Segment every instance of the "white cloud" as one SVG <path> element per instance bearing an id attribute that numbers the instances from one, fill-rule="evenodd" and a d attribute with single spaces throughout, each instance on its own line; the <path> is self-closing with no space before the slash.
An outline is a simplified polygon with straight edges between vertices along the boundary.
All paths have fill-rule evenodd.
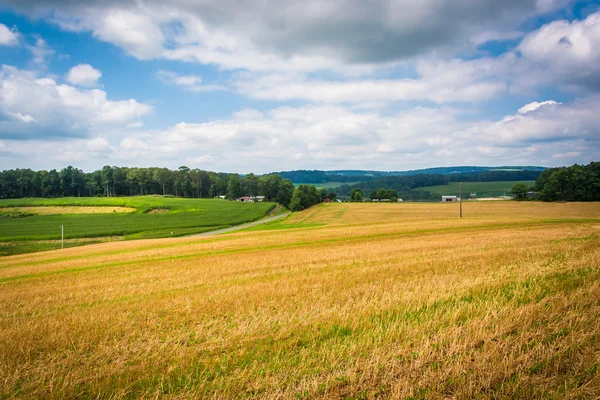
<path id="1" fill-rule="evenodd" d="M 6 25 L 0 23 L 0 45 L 7 46 L 14 46 L 18 45 L 19 41 L 18 36 L 16 30 L 9 29 Z"/>
<path id="2" fill-rule="evenodd" d="M 300 99 L 315 102 L 340 103 L 350 103 L 428 100 L 438 103 L 480 101 L 493 98 L 507 91 L 507 86 L 503 81 L 489 77 L 484 71 L 477 71 L 474 62 L 469 63 L 458 60 L 448 62 L 422 62 L 416 67 L 420 77 L 408 79 L 363 79 L 329 80 L 311 79 L 302 74 L 268 74 L 258 75 L 245 73 L 236 75 L 232 83 L 242 95 L 259 99 L 280 100 Z M 459 63 L 460 67 L 452 65 Z"/>
<path id="3" fill-rule="evenodd" d="M 419 107 L 388 115 L 375 111 L 358 111 L 345 107 L 329 105 L 295 107 L 280 107 L 265 113 L 247 109 L 237 113 L 230 119 L 195 124 L 183 122 L 165 130 L 141 132 L 127 136 L 119 148 L 119 157 L 148 165 L 146 154 L 152 154 L 152 159 L 159 159 L 168 165 L 174 166 L 183 158 L 192 166 L 207 165 L 216 170 L 244 172 L 266 172 L 276 170 L 303 168 L 339 169 L 344 168 L 367 168 L 389 170 L 420 168 L 435 165 L 520 165 L 529 164 L 552 165 L 572 161 L 592 161 L 600 149 L 600 116 L 597 112 L 600 102 L 600 97 L 591 97 L 564 104 L 547 104 L 524 113 L 519 112 L 497 121 L 491 120 L 465 121 L 458 110 L 447 108 L 438 109 Z"/>
<path id="4" fill-rule="evenodd" d="M 545 105 L 523 114 L 519 112 L 499 120 L 466 121 L 457 109 L 418 107 L 391 114 L 375 110 L 361 111 L 334 105 L 311 105 L 300 107 L 280 107 L 266 112 L 244 109 L 228 119 L 201 123 L 179 123 L 167 129 L 139 131 L 117 130 L 118 134 L 100 134 L 88 139 L 77 139 L 68 141 L 3 139 L 4 153 L 0 166 L 14 168 L 19 156 L 26 155 L 27 167 L 60 167 L 72 162 L 87 170 L 98 168 L 105 164 L 145 166 L 160 165 L 177 168 L 183 159 L 191 167 L 200 167 L 223 171 L 263 173 L 278 170 L 308 168 L 332 169 L 359 168 L 386 170 L 412 169 L 437 165 L 561 165 L 572 162 L 587 162 L 596 159 L 600 149 L 600 97 L 593 96 L 569 103 Z M 58 159 L 52 154 L 62 154 Z"/>
<path id="5" fill-rule="evenodd" d="M 44 39 L 37 37 L 34 45 L 27 45 L 26 48 L 32 53 L 33 57 L 33 63 L 39 66 L 45 67 L 46 57 L 54 54 L 54 50 L 50 47 Z"/>
<path id="6" fill-rule="evenodd" d="M 82 86 L 89 87 L 95 86 L 102 75 L 101 71 L 94 69 L 91 65 L 87 64 L 79 64 L 69 70 L 66 77 L 67 81 L 74 85 L 78 85 Z"/>
<path id="7" fill-rule="evenodd" d="M 204 92 L 224 90 L 229 90 L 227 87 L 213 84 L 202 84 L 202 77 L 195 75 L 180 75 L 171 71 L 159 70 L 156 75 L 158 79 L 164 83 L 173 84 L 182 88 L 185 90 L 195 92 Z"/>
<path id="8" fill-rule="evenodd" d="M 106 126 L 120 126 L 137 120 L 151 111 L 151 107 L 133 99 L 118 101 L 107 100 L 107 93 L 98 89 L 86 90 L 67 85 L 58 84 L 54 79 L 46 77 L 38 77 L 37 73 L 3 65 L 0 71 L 0 114 L 11 116 L 10 120 L 0 121 L 1 135 L 7 137 L 14 137 L 23 139 L 42 136 L 59 137 L 87 136 L 92 132 Z"/>
<path id="9" fill-rule="evenodd" d="M 42 0 L 32 0 L 25 3 L 14 0 L 5 0 L 14 6 L 39 16 L 48 17 L 65 29 L 80 31 L 91 31 L 95 37 L 123 48 L 128 53 L 140 59 L 161 58 L 201 62 L 216 65 L 222 69 L 246 69 L 254 71 L 309 71 L 379 64 L 409 59 L 420 54 L 437 54 L 461 48 L 473 38 L 478 37 L 477 43 L 514 36 L 521 23 L 531 17 L 563 8 L 569 1 L 531 0 L 477 0 L 451 1 L 423 0 L 416 2 L 409 0 L 382 0 L 375 5 L 361 0 L 343 0 L 325 3 L 321 0 L 308 0 L 300 3 L 293 1 L 265 2 L 260 0 L 236 1 L 204 1 L 174 0 L 167 5 L 161 0 L 114 2 L 91 1 L 77 4 L 55 2 L 51 5 Z"/>
<path id="10" fill-rule="evenodd" d="M 564 86 L 571 86 L 586 90 L 600 91 L 600 12 L 589 15 L 585 20 L 565 21 L 554 21 L 527 35 L 520 44 L 517 49 L 527 63 L 527 67 L 521 82 L 532 84 L 558 84 Z"/>
<path id="11" fill-rule="evenodd" d="M 8 116 L 9 115 L 25 123 L 28 123 L 36 121 L 35 120 L 31 115 L 25 114 L 25 115 L 19 112 L 8 112 Z"/>
<path id="12" fill-rule="evenodd" d="M 518 110 L 518 113 L 523 114 L 525 114 L 529 112 L 534 111 L 544 106 L 548 106 L 561 104 L 557 102 L 552 100 L 547 100 L 549 101 L 537 102 L 533 102 L 526 105 L 522 107 Z"/>
<path id="13" fill-rule="evenodd" d="M 137 9 L 131 9 L 125 4 L 120 8 L 105 7 L 108 3 L 100 3 L 96 4 L 90 3 L 86 6 L 81 5 L 72 8 L 55 5 L 52 9 L 50 20 L 60 25 L 63 29 L 71 31 L 91 31 L 93 36 L 103 41 L 115 44 L 137 58 L 145 60 L 160 57 L 165 39 L 160 28 L 161 20 L 165 18 L 160 12 L 141 7 Z M 50 11 L 46 6 L 42 5 L 41 10 Z"/>
<path id="14" fill-rule="evenodd" d="M 548 101 L 540 103 L 531 103 L 521 108 L 516 114 L 508 116 L 497 122 L 481 122 L 473 125 L 468 129 L 466 137 L 475 142 L 482 143 L 489 142 L 515 148 L 522 146 L 527 143 L 556 142 L 579 140 L 587 140 L 590 144 L 590 150 L 599 151 L 600 127 L 600 116 L 598 112 L 600 108 L 600 96 L 596 95 L 565 104 Z"/>

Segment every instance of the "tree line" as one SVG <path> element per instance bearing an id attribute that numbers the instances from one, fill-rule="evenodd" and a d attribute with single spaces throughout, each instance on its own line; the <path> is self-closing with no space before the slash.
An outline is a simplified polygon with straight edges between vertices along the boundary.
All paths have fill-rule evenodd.
<path id="1" fill-rule="evenodd" d="M 592 162 L 587 165 L 581 165 L 575 164 L 569 167 L 551 168 L 543 171 L 536 181 L 533 189 L 536 193 L 539 199 L 545 201 L 600 201 L 600 162 Z"/>
<path id="2" fill-rule="evenodd" d="M 45 197 L 85 197 L 104 196 L 108 197 L 142 195 L 168 195 L 180 197 L 203 198 L 211 198 L 223 196 L 227 199 L 235 199 L 245 196 L 265 196 L 265 200 L 276 202 L 288 207 L 294 195 L 298 198 L 295 207 L 307 207 L 326 198 L 334 197 L 335 193 L 319 192 L 314 197 L 313 192 L 318 192 L 314 186 L 310 189 L 295 189 L 291 181 L 276 174 L 258 176 L 251 173 L 243 176 L 232 173 L 219 173 L 181 166 L 176 171 L 165 168 L 134 168 L 110 166 L 88 173 L 70 166 L 59 171 L 54 169 L 50 170 L 13 169 L 0 172 L 0 198 Z"/>

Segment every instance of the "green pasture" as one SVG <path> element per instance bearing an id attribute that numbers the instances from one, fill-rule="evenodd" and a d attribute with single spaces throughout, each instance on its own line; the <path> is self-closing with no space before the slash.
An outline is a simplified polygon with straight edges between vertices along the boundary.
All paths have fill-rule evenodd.
<path id="1" fill-rule="evenodd" d="M 476 193 L 478 198 L 493 197 L 508 195 L 508 196 L 512 195 L 510 191 L 515 184 L 519 183 L 523 183 L 529 186 L 533 186 L 536 181 L 500 181 L 496 182 L 463 182 L 463 197 L 468 198 L 470 193 Z M 426 190 L 432 193 L 437 193 L 440 195 L 454 195 L 458 196 L 460 193 L 460 182 L 452 182 L 447 185 L 430 186 L 421 188 L 420 189 Z"/>
<path id="2" fill-rule="evenodd" d="M 60 225 L 64 225 L 64 236 L 68 246 L 90 243 L 73 239 L 90 238 L 108 238 L 136 239 L 181 236 L 213 230 L 256 220 L 261 218 L 274 208 L 275 203 L 245 203 L 214 199 L 194 199 L 166 198 L 150 196 L 122 198 L 76 198 L 0 200 L 0 212 L 8 207 L 45 206 L 118 206 L 135 208 L 136 211 L 124 213 L 40 215 L 25 216 L 20 218 L 0 219 L 0 255 L 9 255 L 56 248 L 61 237 Z M 159 209 L 163 212 L 151 212 Z"/>
<path id="3" fill-rule="evenodd" d="M 326 188 L 327 189 L 331 189 L 336 188 L 343 185 L 353 185 L 363 182 L 361 181 L 354 181 L 350 182 L 333 182 L 311 183 L 294 183 L 294 186 L 297 187 L 302 184 L 307 185 L 313 185 L 318 189 Z"/>

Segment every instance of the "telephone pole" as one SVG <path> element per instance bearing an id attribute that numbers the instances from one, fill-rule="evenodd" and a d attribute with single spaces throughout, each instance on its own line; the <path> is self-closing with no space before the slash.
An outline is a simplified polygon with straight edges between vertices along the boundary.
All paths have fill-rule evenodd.
<path id="1" fill-rule="evenodd" d="M 462 182 L 460 182 L 460 218 L 464 217 L 463 216 L 462 209 L 462 200 L 463 196 L 462 187 Z"/>
<path id="2" fill-rule="evenodd" d="M 64 227 L 63 225 L 59 226 L 61 227 L 61 249 L 64 249 Z"/>

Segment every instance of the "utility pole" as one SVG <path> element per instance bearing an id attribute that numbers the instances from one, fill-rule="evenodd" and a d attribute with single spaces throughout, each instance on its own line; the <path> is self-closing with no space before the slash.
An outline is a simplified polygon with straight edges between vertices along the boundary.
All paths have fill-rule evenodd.
<path id="1" fill-rule="evenodd" d="M 63 225 L 59 226 L 61 227 L 61 249 L 64 249 L 64 227 Z"/>
<path id="2" fill-rule="evenodd" d="M 460 182 L 460 217 L 461 219 L 463 215 L 462 210 L 462 200 L 463 196 L 462 187 L 462 182 Z"/>

